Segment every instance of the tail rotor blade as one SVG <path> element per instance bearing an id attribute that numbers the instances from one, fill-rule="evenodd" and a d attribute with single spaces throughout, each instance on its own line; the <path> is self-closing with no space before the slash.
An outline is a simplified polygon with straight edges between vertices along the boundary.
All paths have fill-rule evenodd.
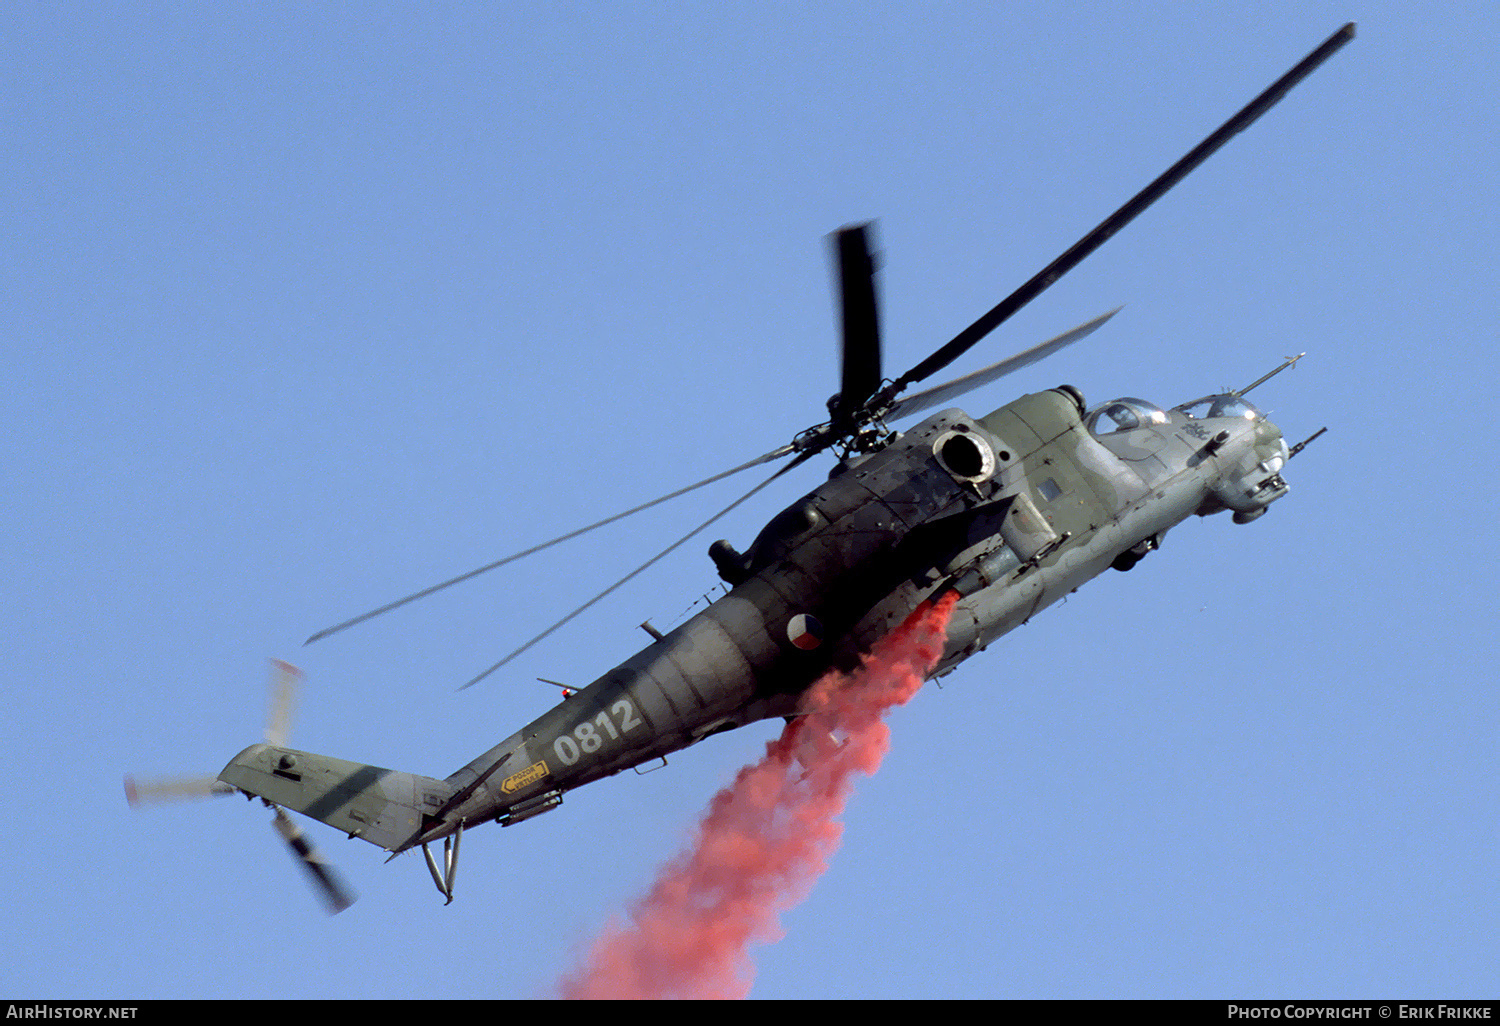
<path id="1" fill-rule="evenodd" d="M 315 887 L 319 892 L 330 912 L 335 914 L 348 908 L 357 898 L 284 811 L 277 806 L 273 825 L 306 870 Z"/>
<path id="2" fill-rule="evenodd" d="M 284 661 L 273 658 L 270 698 L 270 706 L 265 736 L 266 741 L 273 746 L 284 747 L 288 745 L 291 725 L 296 703 L 297 692 L 303 677 L 302 670 Z"/>
<path id="3" fill-rule="evenodd" d="M 235 793 L 235 788 L 213 777 L 190 777 L 162 778 L 146 781 L 137 781 L 132 775 L 124 777 L 124 787 L 128 803 L 136 807 L 149 804 L 157 804 L 198 799 Z"/>

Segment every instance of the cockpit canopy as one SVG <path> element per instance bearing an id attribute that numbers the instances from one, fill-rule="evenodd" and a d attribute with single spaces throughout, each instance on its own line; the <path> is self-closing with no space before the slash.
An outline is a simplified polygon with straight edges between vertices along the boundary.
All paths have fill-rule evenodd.
<path id="1" fill-rule="evenodd" d="M 1133 430 L 1153 425 L 1165 425 L 1168 421 L 1168 416 L 1162 409 L 1151 403 L 1140 399 L 1127 397 L 1115 400 L 1104 405 L 1090 416 L 1088 422 L 1088 430 L 1097 437 Z"/>
<path id="2" fill-rule="evenodd" d="M 1190 419 L 1233 418 L 1242 418 L 1246 420 L 1255 420 L 1261 416 L 1260 411 L 1238 395 L 1228 394 L 1208 397 L 1174 408 Z"/>

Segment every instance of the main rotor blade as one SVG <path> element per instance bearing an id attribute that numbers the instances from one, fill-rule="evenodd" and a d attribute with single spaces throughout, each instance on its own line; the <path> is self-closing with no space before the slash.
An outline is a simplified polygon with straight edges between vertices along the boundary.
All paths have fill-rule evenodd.
<path id="1" fill-rule="evenodd" d="M 348 908 L 357 899 L 333 869 L 283 810 L 277 806 L 273 825 L 309 874 L 311 880 L 324 900 L 330 912 L 335 914 Z"/>
<path id="2" fill-rule="evenodd" d="M 1003 301 L 888 387 L 882 394 L 887 400 L 950 364 L 1110 238 L 1226 143 L 1231 137 L 1248 127 L 1302 80 L 1354 37 L 1356 27 L 1351 21 L 1333 35 L 1170 168 Z"/>
<path id="3" fill-rule="evenodd" d="M 878 311 L 874 282 L 874 265 L 869 246 L 867 224 L 845 227 L 832 235 L 838 268 L 842 333 L 841 390 L 831 412 L 836 420 L 852 416 L 881 385 L 881 348 Z"/>
<path id="4" fill-rule="evenodd" d="M 417 600 L 507 564 L 513 562 L 655 506 L 753 467 L 772 461 L 795 451 L 795 446 L 788 444 L 755 459 L 690 485 L 508 556 L 394 601 L 313 634 L 303 644 L 309 644 Z"/>
<path id="5" fill-rule="evenodd" d="M 499 661 L 461 686 L 459 690 L 465 689 L 479 682 L 559 629 L 684 544 L 794 468 L 812 456 L 812 451 L 800 454 L 785 466 L 663 550 L 511 652 Z"/>
<path id="6" fill-rule="evenodd" d="M 1065 347 L 1088 336 L 1123 308 L 1112 310 L 1049 340 L 967 375 L 898 400 L 884 416 L 890 420 L 943 405 L 961 395 L 1040 360 Z"/>

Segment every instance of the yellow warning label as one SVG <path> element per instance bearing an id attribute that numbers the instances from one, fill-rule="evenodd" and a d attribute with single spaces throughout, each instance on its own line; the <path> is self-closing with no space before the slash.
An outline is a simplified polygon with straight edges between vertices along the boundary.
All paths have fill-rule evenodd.
<path id="1" fill-rule="evenodd" d="M 548 775 L 549 771 L 545 761 L 539 761 L 526 769 L 511 775 L 504 780 L 501 785 L 502 792 L 510 794 L 543 778 Z"/>

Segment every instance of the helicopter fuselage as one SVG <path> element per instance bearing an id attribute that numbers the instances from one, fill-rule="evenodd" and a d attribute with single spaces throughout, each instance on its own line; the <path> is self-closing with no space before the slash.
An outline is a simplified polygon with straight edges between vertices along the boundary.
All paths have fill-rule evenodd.
<path id="1" fill-rule="evenodd" d="M 940 676 L 1108 568 L 1128 570 L 1181 520 L 1228 510 L 1240 522 L 1252 521 L 1288 489 L 1279 473 L 1289 454 L 1279 429 L 1236 393 L 1211 397 L 1167 411 L 1139 399 L 1119 399 L 1086 413 L 1081 394 L 1067 386 L 1022 397 L 976 421 L 956 408 L 943 411 L 870 453 L 843 460 L 825 482 L 774 517 L 743 555 L 717 541 L 710 552 L 730 590 L 712 604 L 442 781 L 264 744 L 252 745 L 228 765 L 219 780 L 396 852 L 449 836 L 461 827 L 494 820 L 510 826 L 556 807 L 566 791 L 683 749 L 710 735 L 770 717 L 797 715 L 801 694 L 829 669 L 846 669 L 927 599 L 956 591 L 944 652 L 932 675 Z"/>
<path id="2" fill-rule="evenodd" d="M 827 481 L 773 518 L 744 555 L 716 542 L 715 563 L 733 588 L 705 609 L 446 779 L 457 790 L 485 781 L 423 836 L 430 841 L 463 820 L 512 822 L 555 806 L 566 790 L 678 751 L 712 734 L 772 716 L 796 716 L 801 693 L 830 668 L 847 668 L 922 602 L 950 589 L 959 595 L 936 674 L 942 674 L 1111 566 L 1126 570 L 1185 518 L 1230 509 L 1251 519 L 1288 490 L 1278 473 L 1287 455 L 1280 430 L 1242 400 L 1220 403 L 1229 416 L 1194 416 L 1181 408 L 1168 413 L 1139 400 L 1117 400 L 1086 416 L 1077 390 L 1062 388 L 1025 396 L 977 421 L 954 408 L 937 414 L 876 452 L 842 462 Z"/>
<path id="3" fill-rule="evenodd" d="M 268 729 L 268 742 L 244 749 L 203 792 L 242 792 L 307 815 L 395 853 L 422 845 L 438 889 L 451 901 L 459 846 L 465 826 L 492 821 L 511 826 L 556 807 L 573 788 L 681 750 L 713 734 L 771 717 L 797 717 L 802 696 L 823 673 L 855 666 L 864 653 L 929 599 L 955 595 L 942 654 L 931 675 L 941 675 L 1107 569 L 1129 570 L 1184 518 L 1227 512 L 1247 524 L 1288 491 L 1281 469 L 1308 441 L 1288 450 L 1280 430 L 1242 396 L 1298 357 L 1240 391 L 1215 395 L 1167 411 L 1140 399 L 1121 398 L 1090 410 L 1070 385 L 1024 396 L 979 419 L 949 408 L 902 434 L 886 434 L 886 423 L 935 407 L 1081 339 L 1113 315 L 1108 314 L 978 371 L 910 395 L 906 390 L 947 368 L 1111 237 L 1265 112 L 1355 35 L 1347 23 L 1175 163 L 1002 301 L 907 371 L 887 382 L 883 368 L 869 225 L 850 225 L 834 233 L 842 327 L 840 390 L 829 403 L 829 419 L 751 461 L 314 633 L 310 642 L 754 466 L 791 456 L 784 468 L 702 526 L 711 524 L 787 471 L 826 450 L 846 453 L 826 481 L 772 518 L 744 553 L 720 540 L 708 552 L 728 592 L 679 626 L 652 643 L 443 780 L 286 749 L 284 728 Z M 497 669 L 694 536 L 695 530 L 490 668 Z M 441 867 L 426 845 L 445 840 Z"/>

